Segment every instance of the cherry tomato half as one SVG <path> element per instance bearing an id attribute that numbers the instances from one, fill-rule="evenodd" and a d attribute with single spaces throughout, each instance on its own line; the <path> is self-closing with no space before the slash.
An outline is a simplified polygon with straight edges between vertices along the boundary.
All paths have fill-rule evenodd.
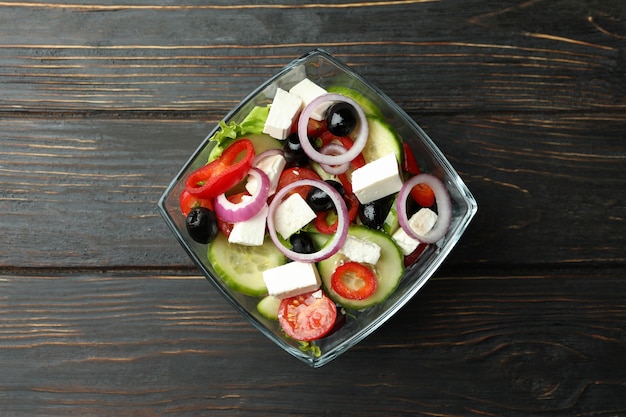
<path id="1" fill-rule="evenodd" d="M 310 179 L 321 180 L 320 176 L 312 170 L 308 168 L 304 167 L 295 166 L 293 167 L 285 168 L 280 175 L 279 180 L 277 186 L 277 192 L 284 187 L 289 184 L 298 180 L 305 179 Z M 307 195 L 311 187 L 309 186 L 301 186 L 294 189 L 291 194 L 295 192 L 299 193 L 302 197 L 302 198 L 306 200 Z"/>
<path id="2" fill-rule="evenodd" d="M 432 207 L 435 203 L 435 196 L 433 190 L 427 184 L 421 183 L 414 186 L 410 192 L 412 197 L 421 207 L 428 208 Z"/>
<path id="3" fill-rule="evenodd" d="M 333 290 L 342 297 L 353 300 L 362 300 L 368 298 L 376 291 L 377 285 L 376 277 L 372 270 L 366 266 L 360 263 L 351 261 L 340 265 L 336 268 L 331 277 L 331 285 Z"/>
<path id="4" fill-rule="evenodd" d="M 282 328 L 288 336 L 300 341 L 310 341 L 318 339 L 326 335 L 333 327 L 337 318 L 337 311 L 335 303 L 326 296 L 321 290 L 311 292 L 288 298 L 282 300 L 280 304 L 278 315 L 279 322 Z"/>

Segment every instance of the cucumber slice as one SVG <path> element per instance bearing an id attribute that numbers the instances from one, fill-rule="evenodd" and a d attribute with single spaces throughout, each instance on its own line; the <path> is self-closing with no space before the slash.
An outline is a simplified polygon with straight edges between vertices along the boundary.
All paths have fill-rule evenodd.
<path id="1" fill-rule="evenodd" d="M 278 312 L 281 301 L 282 300 L 271 295 L 267 295 L 260 300 L 257 304 L 257 309 L 261 315 L 270 320 L 278 321 Z"/>
<path id="2" fill-rule="evenodd" d="M 397 161 L 401 164 L 403 159 L 403 153 L 402 142 L 399 136 L 393 127 L 382 119 L 368 117 L 369 135 L 368 140 L 362 153 L 367 163 L 374 161 L 393 152 L 396 156 Z"/>
<path id="3" fill-rule="evenodd" d="M 360 105 L 366 115 L 378 118 L 383 118 L 383 114 L 379 108 L 369 99 L 364 96 L 355 90 L 347 87 L 338 85 L 330 86 L 326 89 L 330 93 L 340 94 L 353 99 L 355 101 Z"/>
<path id="4" fill-rule="evenodd" d="M 400 251 L 391 238 L 383 232 L 373 230 L 363 226 L 351 226 L 348 233 L 359 238 L 376 244 L 381 247 L 381 255 L 374 269 L 376 273 L 378 284 L 376 291 L 369 297 L 363 300 L 352 300 L 341 297 L 331 288 L 331 280 L 332 274 L 338 265 L 346 259 L 340 252 L 329 258 L 318 263 L 318 269 L 324 286 L 330 298 L 337 303 L 348 309 L 357 310 L 361 310 L 382 302 L 397 288 L 404 271 L 403 257 Z"/>
<path id="5" fill-rule="evenodd" d="M 229 243 L 226 237 L 221 232 L 209 246 L 208 253 L 208 259 L 219 276 L 228 286 L 234 290 L 250 296 L 262 296 L 268 293 L 262 274 L 264 270 L 285 264 L 286 259 L 267 236 L 262 246 L 248 246 Z"/>

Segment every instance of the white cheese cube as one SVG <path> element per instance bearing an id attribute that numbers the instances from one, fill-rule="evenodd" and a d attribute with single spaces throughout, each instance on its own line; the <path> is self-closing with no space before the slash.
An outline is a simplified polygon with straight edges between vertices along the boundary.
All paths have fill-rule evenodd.
<path id="1" fill-rule="evenodd" d="M 427 208 L 423 208 L 411 216 L 409 220 L 409 225 L 414 232 L 422 236 L 427 234 L 435 225 L 438 217 L 435 212 Z M 392 238 L 400 248 L 404 255 L 409 255 L 416 249 L 421 242 L 408 235 L 401 227 L 392 236 Z"/>
<path id="2" fill-rule="evenodd" d="M 274 215 L 274 222 L 276 230 L 284 239 L 288 239 L 293 234 L 298 231 L 303 227 L 316 218 L 316 214 L 298 193 L 294 193 L 279 204 Z"/>
<path id="3" fill-rule="evenodd" d="M 263 271 L 263 278 L 268 290 L 269 295 L 281 299 L 291 297 L 319 289 L 321 285 L 321 279 L 314 263 L 308 263 L 295 261 L 286 263 L 286 264 Z"/>
<path id="4" fill-rule="evenodd" d="M 367 164 L 352 173 L 352 182 L 353 192 L 362 204 L 368 203 L 400 191 L 403 183 L 400 174 L 397 160 L 394 153 L 389 154 Z"/>
<path id="5" fill-rule="evenodd" d="M 286 164 L 286 160 L 283 155 L 278 154 L 269 156 L 268 156 L 260 160 L 255 166 L 264 172 L 268 177 L 270 181 L 270 196 L 275 193 L 280 176 Z M 246 184 L 246 188 L 250 194 L 255 194 L 258 184 L 256 177 L 250 175 Z"/>
<path id="6" fill-rule="evenodd" d="M 325 89 L 319 86 L 309 79 L 305 78 L 289 90 L 290 93 L 299 96 L 303 103 L 303 107 L 305 107 L 316 98 L 327 93 Z M 310 117 L 315 120 L 320 121 L 324 119 L 325 112 L 332 103 L 323 103 L 312 111 Z"/>
<path id="7" fill-rule="evenodd" d="M 228 238 L 228 242 L 249 246 L 260 246 L 263 244 L 266 230 L 266 222 L 269 209 L 266 203 L 255 216 L 248 220 L 234 223 L 232 230 Z"/>
<path id="8" fill-rule="evenodd" d="M 352 261 L 361 263 L 365 263 L 375 265 L 379 260 L 381 253 L 381 247 L 375 243 L 349 235 L 348 236 L 343 246 L 341 247 L 340 252 Z"/>
<path id="9" fill-rule="evenodd" d="M 302 101 L 299 97 L 288 92 L 280 88 L 278 88 L 270 108 L 268 116 L 264 126 L 263 132 L 277 139 L 286 139 L 296 116 L 299 112 L 302 105 Z"/>
<path id="10" fill-rule="evenodd" d="M 414 232 L 420 235 L 424 236 L 433 228 L 437 221 L 438 216 L 435 212 L 428 208 L 421 208 L 419 211 L 412 215 L 409 221 L 409 225 Z"/>
<path id="11" fill-rule="evenodd" d="M 399 228 L 393 233 L 392 238 L 403 254 L 403 255 L 407 256 L 411 254 L 418 247 L 421 242 L 418 240 L 413 238 L 406 233 L 402 228 Z"/>

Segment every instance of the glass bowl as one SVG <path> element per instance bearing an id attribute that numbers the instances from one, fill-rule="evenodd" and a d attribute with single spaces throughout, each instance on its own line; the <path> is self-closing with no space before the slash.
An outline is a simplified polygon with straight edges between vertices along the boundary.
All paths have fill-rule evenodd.
<path id="1" fill-rule="evenodd" d="M 157 204 L 162 216 L 180 243 L 210 282 L 250 323 L 276 344 L 296 358 L 313 367 L 319 367 L 336 358 L 374 331 L 393 315 L 417 293 L 447 257 L 466 229 L 477 210 L 477 203 L 465 184 L 442 153 L 428 136 L 403 110 L 381 91 L 367 82 L 348 67 L 323 50 L 315 49 L 290 63 L 250 94 L 225 116 L 224 122 L 241 122 L 254 106 L 270 104 L 278 87 L 287 90 L 306 77 L 324 88 L 333 85 L 339 85 L 355 90 L 378 106 L 387 122 L 392 125 L 403 140 L 412 148 L 421 169 L 438 177 L 443 181 L 450 195 L 452 206 L 452 221 L 445 237 L 435 244 L 428 245 L 416 263 L 406 269 L 398 287 L 384 302 L 364 310 L 353 312 L 339 330 L 315 342 L 315 347 L 304 348 L 301 343 L 285 336 L 278 323 L 262 316 L 255 307 L 260 299 L 240 294 L 224 284 L 207 258 L 207 246 L 195 242 L 188 234 L 179 206 L 179 196 L 184 187 L 185 179 L 190 172 L 205 164 L 213 145 L 208 139 L 218 130 L 218 126 L 207 136 L 169 185 Z"/>

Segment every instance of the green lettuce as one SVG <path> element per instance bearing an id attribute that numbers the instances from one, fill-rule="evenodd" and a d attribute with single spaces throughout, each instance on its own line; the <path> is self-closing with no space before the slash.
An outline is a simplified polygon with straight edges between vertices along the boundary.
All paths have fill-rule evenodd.
<path id="1" fill-rule="evenodd" d="M 209 140 L 215 143 L 215 147 L 213 148 L 209 157 L 209 162 L 215 159 L 221 155 L 224 149 L 228 147 L 234 140 L 245 135 L 256 134 L 262 134 L 263 130 L 269 111 L 269 105 L 263 107 L 259 106 L 255 106 L 239 125 L 234 122 L 226 123 L 223 121 L 218 122 L 220 128 Z"/>

